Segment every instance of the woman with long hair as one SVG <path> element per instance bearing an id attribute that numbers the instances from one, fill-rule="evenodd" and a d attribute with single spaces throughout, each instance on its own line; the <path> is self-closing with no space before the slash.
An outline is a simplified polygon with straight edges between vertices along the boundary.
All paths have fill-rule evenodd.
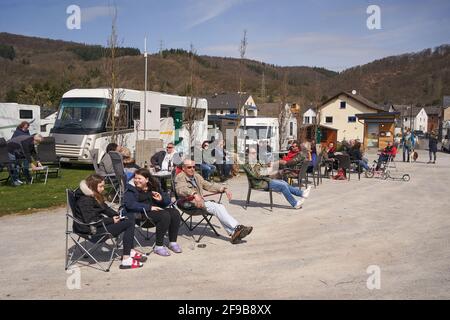
<path id="1" fill-rule="evenodd" d="M 170 253 L 164 245 L 164 236 L 168 231 L 169 239 L 169 243 L 168 248 L 175 253 L 181 253 L 183 249 L 177 244 L 177 239 L 180 222 L 180 216 L 178 211 L 173 208 L 167 208 L 163 209 L 157 205 L 162 202 L 163 198 L 156 183 L 151 176 L 149 170 L 142 168 L 135 171 L 134 180 L 134 186 L 128 183 L 124 196 L 124 204 L 127 216 L 131 219 L 135 219 L 140 220 L 145 219 L 144 211 L 156 226 L 156 243 L 154 249 L 155 253 L 162 256 L 170 256 Z"/>
<path id="2" fill-rule="evenodd" d="M 103 195 L 105 184 L 104 180 L 101 176 L 93 174 L 89 176 L 84 180 L 80 182 L 80 186 L 76 193 L 76 204 L 80 217 L 84 223 L 90 223 L 102 220 L 105 226 L 100 222 L 95 226 L 96 230 L 95 234 L 100 234 L 108 232 L 114 236 L 117 236 L 123 233 L 123 251 L 122 262 L 120 266 L 121 269 L 130 269 L 139 268 L 143 266 L 142 262 L 146 261 L 147 257 L 141 253 L 133 249 L 134 241 L 135 220 L 131 216 L 125 219 L 121 219 L 117 212 L 106 205 Z M 89 233 L 92 231 L 86 226 L 74 224 L 75 232 L 85 233 Z"/>

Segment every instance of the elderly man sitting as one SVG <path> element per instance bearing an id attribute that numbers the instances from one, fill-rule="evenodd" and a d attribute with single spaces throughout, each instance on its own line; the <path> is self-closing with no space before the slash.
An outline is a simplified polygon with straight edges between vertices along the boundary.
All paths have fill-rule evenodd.
<path id="1" fill-rule="evenodd" d="M 187 159 L 183 161 L 182 172 L 177 175 L 175 182 L 177 194 L 181 197 L 192 197 L 192 203 L 198 208 L 203 208 L 209 213 L 217 217 L 224 228 L 231 237 L 231 243 L 235 244 L 237 243 L 251 233 L 253 229 L 250 225 L 249 227 L 240 224 L 231 216 L 223 205 L 211 201 L 207 201 L 203 198 L 202 189 L 211 192 L 225 192 L 230 201 L 233 195 L 228 191 L 226 187 L 215 183 L 211 183 L 203 179 L 201 175 L 195 172 L 195 162 L 191 160 Z"/>

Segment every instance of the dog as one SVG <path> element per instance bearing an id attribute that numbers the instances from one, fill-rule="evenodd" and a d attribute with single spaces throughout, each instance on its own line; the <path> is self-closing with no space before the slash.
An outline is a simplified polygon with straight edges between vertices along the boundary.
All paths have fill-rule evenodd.
<path id="1" fill-rule="evenodd" d="M 414 162 L 416 162 L 418 158 L 418 153 L 415 151 L 413 151 L 412 154 L 412 158 Z"/>

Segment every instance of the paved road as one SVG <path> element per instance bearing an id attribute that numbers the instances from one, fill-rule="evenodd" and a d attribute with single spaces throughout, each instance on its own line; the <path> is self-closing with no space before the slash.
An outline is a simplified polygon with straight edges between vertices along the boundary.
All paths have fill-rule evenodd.
<path id="1" fill-rule="evenodd" d="M 185 253 L 169 257 L 151 256 L 144 268 L 137 270 L 121 271 L 116 261 L 109 273 L 104 273 L 85 266 L 80 269 L 81 281 L 80 289 L 69 290 L 66 283 L 69 276 L 64 270 L 64 234 L 65 224 L 64 209 L 24 216 L 8 216 L 0 219 L 0 299 L 92 299 L 301 299 L 419 299 L 450 298 L 450 211 L 448 202 L 450 190 L 450 155 L 439 153 L 437 165 L 428 165 L 423 162 L 410 164 L 398 163 L 399 170 L 410 173 L 412 178 L 409 183 L 362 178 L 359 182 L 354 174 L 350 182 L 325 180 L 311 195 L 301 210 L 290 209 L 281 194 L 273 196 L 277 207 L 272 213 L 268 209 L 268 194 L 255 191 L 248 211 L 242 208 L 246 194 L 247 184 L 245 177 L 235 178 L 231 184 L 235 200 L 225 205 L 242 224 L 254 225 L 254 231 L 245 243 L 233 246 L 223 237 L 208 236 L 202 241 L 207 244 L 206 248 L 198 248 L 184 231 L 179 239 Z M 377 265 L 381 272 L 380 290 L 367 289 L 367 267 Z M 422 162 L 427 156 L 426 152 L 419 151 Z M 225 235 L 223 228 L 219 228 L 220 234 Z"/>

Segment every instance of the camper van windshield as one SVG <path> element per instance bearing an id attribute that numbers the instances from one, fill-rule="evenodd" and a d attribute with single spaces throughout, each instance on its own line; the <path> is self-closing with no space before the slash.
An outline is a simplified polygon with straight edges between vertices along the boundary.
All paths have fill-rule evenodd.
<path id="1" fill-rule="evenodd" d="M 251 139 L 266 139 L 271 137 L 272 135 L 272 127 L 251 126 L 247 126 L 247 136 Z M 240 128 L 243 129 L 243 127 Z"/>
<path id="2" fill-rule="evenodd" d="M 53 131 L 56 133 L 74 133 L 85 134 L 96 133 L 104 131 L 107 113 L 107 100 L 99 98 L 66 98 L 62 100 Z"/>

